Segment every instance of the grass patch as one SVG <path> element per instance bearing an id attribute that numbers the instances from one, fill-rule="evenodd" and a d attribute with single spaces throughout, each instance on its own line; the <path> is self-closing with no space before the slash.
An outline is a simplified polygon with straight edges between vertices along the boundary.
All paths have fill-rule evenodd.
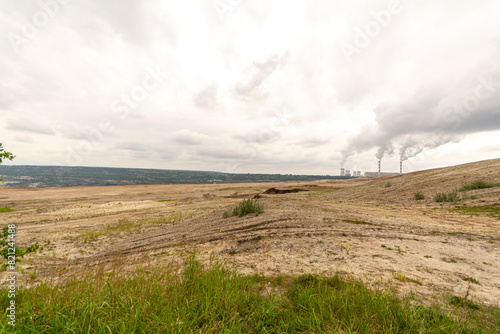
<path id="1" fill-rule="evenodd" d="M 459 212 L 463 214 L 474 215 L 484 215 L 489 216 L 496 217 L 500 218 L 500 203 L 495 203 L 491 205 L 475 206 L 458 206 L 453 209 L 454 210 Z"/>
<path id="2" fill-rule="evenodd" d="M 425 199 L 425 195 L 424 194 L 420 192 L 416 192 L 415 194 L 414 192 L 414 199 L 417 200 L 421 200 Z"/>
<path id="3" fill-rule="evenodd" d="M 158 202 L 166 202 L 177 201 L 174 199 L 161 199 L 163 200 L 158 200 Z"/>
<path id="4" fill-rule="evenodd" d="M 10 212 L 15 211 L 15 210 L 8 207 L 0 207 L 0 212 Z"/>
<path id="5" fill-rule="evenodd" d="M 462 191 L 467 191 L 472 190 L 489 188 L 496 187 L 500 186 L 500 183 L 486 182 L 488 181 L 481 180 L 477 180 L 473 182 L 468 184 L 463 185 L 457 190 Z"/>
<path id="6" fill-rule="evenodd" d="M 450 202 L 455 203 L 459 201 L 459 199 L 458 190 L 454 190 L 447 193 L 446 192 L 440 193 L 436 193 L 434 197 L 434 201 L 437 202 Z"/>
<path id="7" fill-rule="evenodd" d="M 394 185 L 392 183 L 388 181 L 385 185 L 386 188 L 391 187 Z"/>
<path id="8" fill-rule="evenodd" d="M 56 287 L 45 282 L 31 289 L 19 288 L 16 295 L 16 331 L 22 333 L 304 333 L 486 333 L 496 329 L 490 321 L 463 322 L 447 315 L 437 306 L 427 307 L 412 305 L 411 299 L 401 299 L 392 293 L 368 289 L 361 282 L 336 275 L 328 278 L 307 274 L 297 278 L 253 276 L 241 276 L 232 266 L 213 260 L 207 267 L 200 264 L 192 254 L 185 261 L 180 275 L 174 266 L 150 267 L 124 275 L 119 268 L 106 274 L 102 269 L 71 280 Z M 0 290 L 0 305 L 5 311 L 10 301 L 7 290 Z M 0 329 L 6 331 L 8 326 L 4 320 L 0 325 Z M 494 309 L 490 318 L 495 319 L 496 314 Z"/>
<path id="9" fill-rule="evenodd" d="M 256 200 L 252 199 L 246 199 L 242 201 L 233 209 L 231 216 L 235 216 L 242 217 L 247 214 L 251 213 L 255 213 L 256 216 L 263 212 L 264 212 L 264 210 L 263 205 Z M 230 216 L 228 211 L 224 211 L 223 218 L 227 218 Z"/>

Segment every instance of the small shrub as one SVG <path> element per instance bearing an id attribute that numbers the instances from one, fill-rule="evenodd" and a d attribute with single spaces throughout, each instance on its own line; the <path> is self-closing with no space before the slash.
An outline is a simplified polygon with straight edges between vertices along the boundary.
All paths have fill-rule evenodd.
<path id="1" fill-rule="evenodd" d="M 425 199 L 425 198 L 424 194 L 420 192 L 416 192 L 415 194 L 414 192 L 414 199 L 417 200 L 421 200 Z"/>
<path id="2" fill-rule="evenodd" d="M 388 181 L 385 185 L 386 189 L 387 188 L 392 186 L 392 183 Z"/>
<path id="3" fill-rule="evenodd" d="M 230 216 L 228 211 L 224 211 L 223 216 L 224 219 L 229 217 Z"/>
<path id="4" fill-rule="evenodd" d="M 436 193 L 434 197 L 434 201 L 437 202 L 451 202 L 453 203 L 458 202 L 459 198 L 458 191 L 456 190 L 454 190 L 447 193 L 446 192 L 442 193 Z"/>
<path id="5" fill-rule="evenodd" d="M 264 212 L 263 205 L 256 200 L 250 199 L 246 199 L 241 202 L 234 208 L 232 212 L 232 216 L 236 216 L 241 217 L 249 213 L 254 213 L 257 215 L 263 212 L 263 210 Z M 224 213 L 223 217 L 225 218 L 230 217 L 228 212 L 226 217 L 226 213 Z"/>

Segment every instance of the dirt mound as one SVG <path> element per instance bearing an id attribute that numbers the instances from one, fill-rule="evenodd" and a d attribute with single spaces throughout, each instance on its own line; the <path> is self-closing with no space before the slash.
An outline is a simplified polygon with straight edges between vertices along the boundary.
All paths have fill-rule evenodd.
<path id="1" fill-rule="evenodd" d="M 308 191 L 309 190 L 297 188 L 291 189 L 285 189 L 269 188 L 263 193 L 266 194 L 280 194 L 295 193 L 304 191 Z"/>

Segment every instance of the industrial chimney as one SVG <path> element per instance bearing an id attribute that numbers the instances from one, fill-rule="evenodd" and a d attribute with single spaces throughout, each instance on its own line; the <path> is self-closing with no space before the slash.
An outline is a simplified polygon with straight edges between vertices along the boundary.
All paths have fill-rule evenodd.
<path id="1" fill-rule="evenodd" d="M 381 160 L 379 160 L 378 163 L 378 177 L 380 177 L 381 171 Z"/>
<path id="2" fill-rule="evenodd" d="M 403 162 L 404 161 L 400 160 L 400 174 L 404 173 L 403 172 L 403 167 L 402 166 Z"/>
<path id="3" fill-rule="evenodd" d="M 346 169 L 342 168 L 340 170 L 340 176 L 344 176 L 345 174 L 345 170 Z"/>

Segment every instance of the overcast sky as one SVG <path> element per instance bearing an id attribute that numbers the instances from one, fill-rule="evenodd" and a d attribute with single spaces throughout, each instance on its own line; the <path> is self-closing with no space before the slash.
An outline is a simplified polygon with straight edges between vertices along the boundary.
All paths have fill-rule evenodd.
<path id="1" fill-rule="evenodd" d="M 383 171 L 398 171 L 400 158 L 404 159 L 404 171 L 412 171 L 500 157 L 500 2 L 496 0 L 459 1 L 455 0 L 364 1 L 302 0 L 287 1 L 253 0 L 105 0 L 42 0 L 0 0 L 0 117 L 0 142 L 17 156 L 10 164 L 129 167 L 257 173 L 338 174 L 341 164 L 350 170 L 374 171 L 381 156 Z"/>

